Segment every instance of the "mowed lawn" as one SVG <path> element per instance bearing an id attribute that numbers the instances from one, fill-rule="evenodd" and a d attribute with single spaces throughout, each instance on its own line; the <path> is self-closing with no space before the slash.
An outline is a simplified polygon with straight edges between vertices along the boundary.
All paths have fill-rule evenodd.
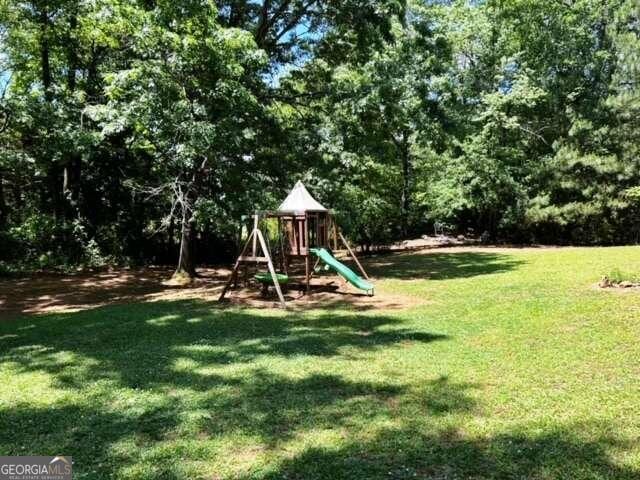
<path id="1" fill-rule="evenodd" d="M 0 321 L 0 454 L 5 455 L 73 455 L 76 479 L 458 479 L 640 479 L 640 290 L 600 290 L 594 286 L 602 275 L 612 270 L 640 271 L 640 247 L 462 251 L 389 255 L 369 261 L 379 294 L 409 298 L 408 309 L 352 311 L 335 308 L 298 313 L 275 310 L 239 310 L 191 300 L 115 305 L 74 313 L 28 316 Z"/>

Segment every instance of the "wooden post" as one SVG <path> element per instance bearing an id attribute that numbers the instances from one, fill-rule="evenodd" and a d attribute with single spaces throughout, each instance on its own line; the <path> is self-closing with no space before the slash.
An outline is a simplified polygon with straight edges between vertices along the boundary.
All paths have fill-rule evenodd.
<path id="1" fill-rule="evenodd" d="M 337 226 L 335 220 L 332 215 L 331 218 L 331 223 L 333 231 L 334 249 L 334 250 L 338 250 L 337 230 Z"/>
<path id="2" fill-rule="evenodd" d="M 304 230 L 306 251 L 305 260 L 305 265 L 306 287 L 306 293 L 308 294 L 310 290 L 310 261 L 309 254 L 310 256 L 309 233 L 309 229 L 310 225 L 309 218 L 309 214 L 305 212 L 305 217 Z"/>
<path id="3" fill-rule="evenodd" d="M 342 241 L 350 254 L 359 268 L 364 277 L 368 280 L 369 278 L 366 272 L 358 260 L 345 238 L 341 232 L 339 232 L 339 235 Z"/>
<path id="4" fill-rule="evenodd" d="M 281 221 L 280 217 L 277 217 L 277 228 L 279 243 L 279 249 L 280 253 L 279 258 L 280 269 L 286 273 L 287 273 L 286 269 L 284 265 L 284 258 L 285 252 L 284 248 L 283 235 Z"/>
<path id="5" fill-rule="evenodd" d="M 218 301 L 221 301 L 224 297 L 229 287 L 237 275 L 238 268 L 242 262 L 247 263 L 243 258 L 251 242 L 256 245 L 256 249 L 253 250 L 254 255 L 251 257 L 256 258 L 257 242 L 260 241 L 260 246 L 266 259 L 270 273 L 282 307 L 286 309 L 286 303 L 280 287 L 270 254 L 263 236 L 259 229 L 254 229 L 247 240 L 245 245 L 235 263 L 231 274 L 220 295 Z"/>
<path id="6" fill-rule="evenodd" d="M 297 253 L 299 255 L 303 254 L 304 243 L 305 233 L 304 233 L 306 228 L 304 218 L 302 219 L 298 219 L 297 223 L 298 237 Z"/>
<path id="7" fill-rule="evenodd" d="M 279 284 L 275 270 L 273 264 L 270 253 L 267 248 L 266 243 L 262 234 L 258 228 L 255 232 L 257 236 L 264 254 L 267 259 L 268 268 L 270 273 L 277 293 L 282 307 L 286 309 L 286 303 Z"/>
<path id="8" fill-rule="evenodd" d="M 252 252 L 252 256 L 256 257 L 257 239 L 255 235 L 253 237 Z M 254 216 L 253 232 L 255 233 L 256 230 L 258 230 L 258 215 L 257 212 Z"/>

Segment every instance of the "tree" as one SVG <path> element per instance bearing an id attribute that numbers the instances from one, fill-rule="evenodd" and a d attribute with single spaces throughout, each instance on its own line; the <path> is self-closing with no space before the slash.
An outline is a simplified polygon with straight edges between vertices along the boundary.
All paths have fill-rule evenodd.
<path id="1" fill-rule="evenodd" d="M 316 122 L 321 124 L 315 144 L 322 155 L 320 170 L 337 172 L 335 180 L 343 185 L 339 194 L 333 194 L 332 204 L 343 210 L 353 228 L 352 233 L 364 244 L 408 234 L 414 227 L 415 166 L 424 151 L 436 147 L 442 136 L 438 78 L 443 73 L 449 54 L 447 43 L 430 16 L 430 9 L 412 6 L 406 17 L 393 22 L 389 37 L 380 44 L 371 45 L 369 50 L 356 49 L 348 56 L 344 49 L 337 52 L 322 49 L 326 54 L 308 63 L 300 72 L 296 72 L 285 84 L 301 97 L 308 96 L 312 111 L 318 112 Z M 322 96 L 313 97 L 312 92 L 323 92 Z"/>
<path id="2" fill-rule="evenodd" d="M 178 262 L 176 277 L 193 278 L 197 261 L 221 261 L 232 251 L 239 217 L 255 208 L 274 208 L 296 178 L 303 178 L 326 203 L 336 209 L 352 238 L 367 248 L 430 230 L 433 223 L 448 223 L 452 230 L 486 232 L 495 239 L 576 243 L 620 243 L 638 239 L 637 205 L 628 192 L 640 183 L 638 57 L 640 49 L 637 2 L 630 0 L 576 0 L 572 2 L 511 0 L 425 2 L 392 0 L 190 0 L 173 3 L 165 0 L 1 0 L 0 5 L 0 207 L 0 261 L 41 268 L 147 262 Z"/>
<path id="3" fill-rule="evenodd" d="M 261 115 L 261 108 L 253 91 L 259 83 L 258 75 L 266 60 L 264 54 L 258 50 L 252 37 L 242 30 L 220 26 L 217 22 L 215 5 L 205 2 L 192 2 L 185 4 L 161 4 L 150 10 L 139 9 L 135 11 L 136 30 L 128 38 L 136 55 L 130 60 L 128 68 L 108 73 L 106 90 L 108 102 L 91 110 L 92 117 L 101 121 L 104 136 L 125 130 L 132 149 L 142 155 L 147 155 L 153 163 L 152 172 L 157 181 L 142 188 L 154 197 L 170 199 L 170 217 L 176 214 L 181 231 L 180 254 L 175 276 L 189 280 L 195 276 L 195 261 L 193 247 L 195 233 L 196 207 L 204 192 L 222 198 L 227 188 L 220 183 L 232 168 L 251 168 L 251 149 L 246 146 L 255 136 L 255 118 Z"/>

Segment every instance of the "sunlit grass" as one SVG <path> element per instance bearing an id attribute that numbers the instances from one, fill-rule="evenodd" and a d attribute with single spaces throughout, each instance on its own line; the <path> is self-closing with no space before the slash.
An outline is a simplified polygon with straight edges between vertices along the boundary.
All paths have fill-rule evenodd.
<path id="1" fill-rule="evenodd" d="M 640 248 L 584 248 L 446 253 L 387 256 L 370 262 L 378 292 L 413 296 L 429 301 L 406 310 L 355 312 L 331 310 L 284 314 L 278 310 L 242 311 L 189 301 L 110 306 L 83 312 L 21 318 L 0 323 L 0 450 L 4 455 L 63 454 L 74 456 L 75 478 L 252 479 L 524 478 L 559 479 L 640 478 L 640 292 L 604 290 L 594 287 L 603 273 L 619 268 L 640 273 Z"/>

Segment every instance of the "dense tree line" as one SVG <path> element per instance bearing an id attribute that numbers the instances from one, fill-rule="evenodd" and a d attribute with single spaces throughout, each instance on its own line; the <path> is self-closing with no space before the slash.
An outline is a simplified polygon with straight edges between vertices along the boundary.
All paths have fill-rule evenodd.
<path id="1" fill-rule="evenodd" d="M 492 240 L 589 244 L 635 243 L 639 238 L 640 130 L 640 8 L 636 0 L 488 0 L 484 1 L 320 0 L 0 0 L 0 258 L 5 268 L 98 265 L 120 262 L 178 262 L 178 273 L 192 276 L 196 262 L 219 260 L 233 250 L 241 215 L 275 206 L 297 179 L 303 179 L 322 201 L 334 208 L 351 238 L 365 247 L 431 231 L 436 222 L 455 232 L 473 231 Z"/>

